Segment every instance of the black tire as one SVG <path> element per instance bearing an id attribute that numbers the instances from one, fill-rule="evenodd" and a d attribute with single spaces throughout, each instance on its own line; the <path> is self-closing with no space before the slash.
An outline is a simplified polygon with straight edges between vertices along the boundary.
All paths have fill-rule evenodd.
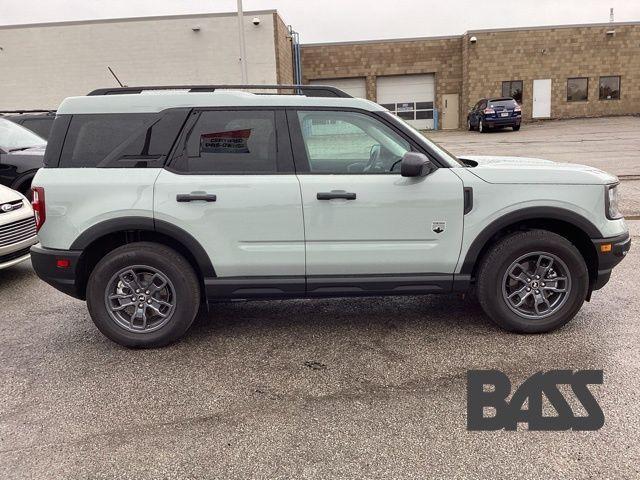
<path id="1" fill-rule="evenodd" d="M 520 129 L 520 125 L 516 125 L 518 126 L 513 126 L 513 131 L 519 131 Z"/>
<path id="2" fill-rule="evenodd" d="M 118 344 L 128 347 L 139 347 L 144 348 L 165 346 L 179 339 L 189 328 L 193 322 L 200 306 L 200 285 L 194 270 L 185 258 L 174 250 L 163 245 L 149 242 L 137 242 L 117 248 L 101 259 L 90 275 L 87 287 L 87 305 L 92 319 L 98 329 L 106 336 Z M 159 272 L 170 282 L 174 295 L 172 299 L 173 307 L 168 319 L 155 330 L 146 332 L 128 330 L 113 319 L 106 301 L 107 289 L 110 289 L 114 278 L 122 270 L 134 266 L 147 266 Z"/>
<path id="3" fill-rule="evenodd" d="M 471 123 L 471 121 L 469 118 L 467 122 L 468 130 L 469 131 L 473 131 L 474 129 Z"/>
<path id="4" fill-rule="evenodd" d="M 485 121 L 481 120 L 478 123 L 478 129 L 479 133 L 485 133 L 487 132 L 487 128 L 484 124 L 484 122 Z"/>
<path id="5" fill-rule="evenodd" d="M 516 233 L 499 240 L 484 257 L 478 271 L 477 280 L 477 295 L 482 308 L 494 323 L 507 330 L 520 333 L 538 333 L 549 332 L 562 326 L 571 320 L 581 308 L 587 294 L 589 278 L 588 271 L 583 257 L 574 245 L 562 236 L 545 230 L 533 230 Z M 512 310 L 503 292 L 503 283 L 507 277 L 507 271 L 515 261 L 523 256 L 543 252 L 556 256 L 567 267 L 570 284 L 563 303 L 559 303 L 555 311 L 551 310 L 545 318 L 526 318 Z"/>

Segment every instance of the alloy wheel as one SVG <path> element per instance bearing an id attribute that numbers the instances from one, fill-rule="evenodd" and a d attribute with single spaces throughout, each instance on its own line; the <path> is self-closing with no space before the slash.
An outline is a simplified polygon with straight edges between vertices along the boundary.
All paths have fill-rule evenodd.
<path id="1" fill-rule="evenodd" d="M 502 283 L 502 295 L 507 305 L 513 312 L 522 317 L 535 320 L 546 318 L 560 310 L 568 298 L 571 288 L 571 278 L 569 270 L 565 263 L 556 255 L 545 252 L 531 252 L 520 257 L 510 264 L 504 275 Z"/>
<path id="2" fill-rule="evenodd" d="M 110 317 L 121 327 L 128 331 L 138 333 L 148 333 L 158 330 L 170 320 L 175 310 L 176 296 L 175 289 L 172 283 L 166 275 L 153 267 L 141 265 L 136 265 L 124 268 L 115 273 L 107 285 L 105 292 L 105 304 Z"/>

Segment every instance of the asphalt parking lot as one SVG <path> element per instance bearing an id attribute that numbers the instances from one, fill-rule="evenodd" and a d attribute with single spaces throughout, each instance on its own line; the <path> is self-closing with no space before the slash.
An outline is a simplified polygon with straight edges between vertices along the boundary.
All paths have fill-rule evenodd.
<path id="1" fill-rule="evenodd" d="M 27 263 L 0 272 L 0 478 L 317 478 L 636 478 L 640 476 L 640 327 L 637 313 L 640 309 L 640 251 L 633 246 L 625 261 L 615 270 L 610 283 L 596 294 L 569 325 L 551 334 L 532 336 L 508 334 L 491 325 L 473 300 L 452 296 L 279 301 L 218 304 L 210 314 L 201 316 L 181 343 L 158 350 L 126 350 L 108 341 L 95 329 L 82 302 L 71 299 L 39 281 Z M 467 432 L 466 427 L 466 373 L 468 369 L 502 369 L 516 386 L 537 371 L 555 369 L 604 369 L 604 385 L 591 387 L 606 416 L 604 428 L 594 432 Z M 439 134 L 451 150 L 472 132 Z M 640 140 L 638 127 L 627 156 L 631 171 Z M 634 243 L 640 240 L 640 221 L 630 221 Z M 502 143 L 499 134 L 489 134 L 477 141 Z M 601 146 L 610 155 L 619 148 L 604 141 Z M 533 125 L 530 131 L 549 128 L 551 124 Z M 485 144 L 478 144 L 472 153 L 481 154 Z M 519 134 L 530 135 L 528 125 Z"/>
<path id="2" fill-rule="evenodd" d="M 509 129 L 497 130 L 481 134 L 476 131 L 448 131 L 426 132 L 427 136 L 440 144 L 455 155 L 507 155 L 543 158 L 560 162 L 577 163 L 592 166 L 619 176 L 622 183 L 620 188 L 621 200 L 621 209 L 626 216 L 640 218 L 640 116 L 624 116 L 620 117 L 579 119 L 540 122 L 523 125 L 520 131 L 514 132 Z"/>

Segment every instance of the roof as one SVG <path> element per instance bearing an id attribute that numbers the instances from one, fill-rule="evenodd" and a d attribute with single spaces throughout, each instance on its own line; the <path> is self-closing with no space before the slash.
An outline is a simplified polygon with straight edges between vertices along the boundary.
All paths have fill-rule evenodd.
<path id="1" fill-rule="evenodd" d="M 132 94 L 70 97 L 64 100 L 58 109 L 57 114 L 133 113 L 155 113 L 169 108 L 190 107 L 331 107 L 356 108 L 371 111 L 381 111 L 385 109 L 375 103 L 368 100 L 356 98 L 318 97 L 308 97 L 300 95 L 259 95 L 242 91 L 226 90 L 206 93 L 164 92 L 151 91 L 140 94 Z"/>
<path id="2" fill-rule="evenodd" d="M 128 17 L 116 18 L 94 19 L 33 23 L 0 25 L 0 30 L 9 29 L 51 27 L 113 23 L 121 23 L 147 21 L 158 21 L 182 19 L 193 19 L 219 17 L 237 17 L 237 12 L 222 12 L 206 13 L 184 14 L 173 15 L 151 16 Z M 275 14 L 280 15 L 276 9 L 268 9 L 262 10 L 243 11 L 243 16 L 246 17 Z"/>
<path id="3" fill-rule="evenodd" d="M 528 31 L 561 29 L 576 28 L 611 28 L 629 26 L 640 26 L 640 22 L 636 21 L 631 21 L 627 22 L 618 22 L 596 23 L 535 26 L 480 29 L 469 30 L 460 35 L 434 36 L 427 36 L 413 37 L 376 39 L 344 41 L 305 43 L 301 44 L 301 48 L 308 47 L 341 46 L 367 44 L 410 42 L 430 41 L 460 39 L 467 35 L 486 33 L 511 32 L 520 31 L 524 32 Z"/>

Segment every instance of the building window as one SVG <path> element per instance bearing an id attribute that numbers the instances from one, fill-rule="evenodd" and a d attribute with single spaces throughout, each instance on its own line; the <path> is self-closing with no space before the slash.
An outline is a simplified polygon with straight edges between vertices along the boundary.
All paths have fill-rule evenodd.
<path id="1" fill-rule="evenodd" d="M 511 97 L 515 99 L 519 104 L 522 104 L 523 83 L 520 79 L 516 81 L 502 81 L 502 97 Z"/>
<path id="2" fill-rule="evenodd" d="M 392 113 L 405 120 L 433 119 L 433 102 L 429 102 L 425 101 L 423 102 L 417 101 L 419 102 L 405 102 L 382 104 L 383 107 L 388 109 Z"/>
<path id="3" fill-rule="evenodd" d="M 567 81 L 567 101 L 571 102 L 578 101 L 588 101 L 588 78 L 584 77 L 579 78 L 569 78 Z"/>
<path id="4" fill-rule="evenodd" d="M 600 77 L 599 88 L 599 100 L 615 100 L 620 99 L 620 76 L 606 76 Z"/>

